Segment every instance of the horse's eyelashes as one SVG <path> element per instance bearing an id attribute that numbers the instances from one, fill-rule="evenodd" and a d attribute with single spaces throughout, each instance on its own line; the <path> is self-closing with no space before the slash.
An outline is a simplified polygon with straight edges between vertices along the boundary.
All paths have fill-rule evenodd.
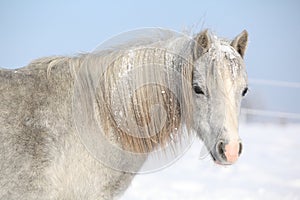
<path id="1" fill-rule="evenodd" d="M 205 94 L 201 87 L 196 85 L 196 86 L 193 87 L 196 94 L 200 94 L 204 95 Z"/>
<path id="2" fill-rule="evenodd" d="M 243 90 L 242 94 L 243 98 L 248 92 L 248 87 L 247 87 Z"/>

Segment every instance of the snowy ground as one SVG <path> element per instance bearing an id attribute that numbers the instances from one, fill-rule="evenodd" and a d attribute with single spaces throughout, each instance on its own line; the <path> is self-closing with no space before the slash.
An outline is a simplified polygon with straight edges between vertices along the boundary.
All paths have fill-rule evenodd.
<path id="1" fill-rule="evenodd" d="M 211 200 L 237 200 L 261 199 L 266 200 L 270 199 L 275 200 L 300 200 L 300 125 L 288 125 L 284 126 L 263 124 L 254 124 L 244 125 L 242 124 L 240 128 L 240 135 L 242 138 L 244 147 L 242 156 L 235 165 L 227 167 L 216 166 L 209 157 L 199 160 L 201 145 L 196 139 L 189 151 L 178 161 L 169 167 L 155 173 L 147 174 L 137 175 L 129 188 L 121 199 L 126 200 L 148 200 L 152 199 L 169 200 L 183 199 L 188 200 L 206 199 Z"/>

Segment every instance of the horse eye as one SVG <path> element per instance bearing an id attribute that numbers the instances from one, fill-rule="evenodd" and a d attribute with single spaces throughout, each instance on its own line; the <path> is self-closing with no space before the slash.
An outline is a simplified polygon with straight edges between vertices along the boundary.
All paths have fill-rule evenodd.
<path id="1" fill-rule="evenodd" d="M 246 95 L 248 91 L 248 87 L 247 87 L 243 90 L 242 95 L 244 97 Z"/>
<path id="2" fill-rule="evenodd" d="M 204 95 L 205 94 L 203 90 L 202 91 L 201 87 L 196 85 L 196 86 L 193 87 L 194 90 L 196 94 L 200 94 Z"/>

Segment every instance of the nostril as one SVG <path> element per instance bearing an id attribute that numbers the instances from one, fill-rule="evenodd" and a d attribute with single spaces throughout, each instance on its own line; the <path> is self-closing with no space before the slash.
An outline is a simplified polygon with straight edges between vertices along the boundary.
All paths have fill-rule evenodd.
<path id="1" fill-rule="evenodd" d="M 239 144 L 239 150 L 238 155 L 240 156 L 242 152 L 243 146 L 241 142 Z"/>
<path id="2" fill-rule="evenodd" d="M 217 146 L 217 151 L 219 155 L 222 155 L 220 156 L 224 159 L 226 159 L 225 152 L 225 146 L 224 141 L 223 143 L 222 141 L 218 143 Z"/>

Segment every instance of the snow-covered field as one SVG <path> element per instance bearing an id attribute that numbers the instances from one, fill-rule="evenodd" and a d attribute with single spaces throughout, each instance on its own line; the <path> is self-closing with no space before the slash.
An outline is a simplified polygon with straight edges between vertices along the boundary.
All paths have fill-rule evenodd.
<path id="1" fill-rule="evenodd" d="M 212 200 L 216 199 L 221 200 L 246 200 L 251 199 L 255 200 L 259 199 L 268 200 L 296 200 L 300 199 L 300 125 L 287 125 L 283 126 L 271 124 L 242 124 L 240 128 L 240 135 L 243 141 L 243 152 L 238 162 L 232 166 L 224 167 L 215 165 L 209 157 L 203 159 L 199 159 L 200 151 L 202 146 L 197 139 L 192 146 L 182 158 L 169 167 L 155 173 L 147 174 L 137 175 L 129 188 L 121 199 L 126 200 L 148 200 L 152 199 L 169 200 L 190 200 L 205 199 Z"/>

